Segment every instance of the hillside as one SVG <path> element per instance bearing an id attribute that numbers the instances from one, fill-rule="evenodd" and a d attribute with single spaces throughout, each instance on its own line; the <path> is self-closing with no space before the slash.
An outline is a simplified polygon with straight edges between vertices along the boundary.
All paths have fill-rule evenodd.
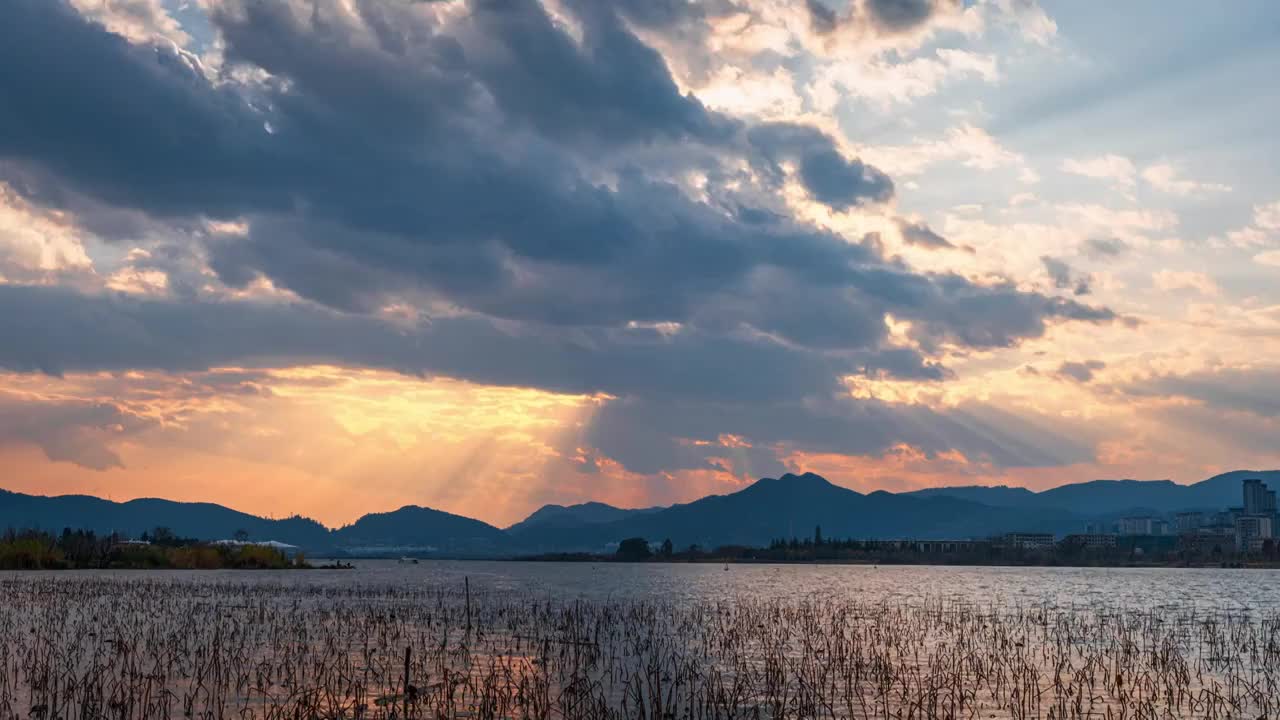
<path id="1" fill-rule="evenodd" d="M 814 474 L 796 475 L 788 474 L 776 479 L 762 479 L 733 494 L 705 497 L 697 501 L 615 521 L 567 530 L 560 528 L 532 528 L 522 536 L 523 543 L 536 549 L 593 549 L 626 537 L 639 536 L 655 540 L 670 538 L 677 546 L 734 544 L 763 545 L 776 538 L 811 535 L 818 525 L 827 537 L 890 538 L 901 537 L 934 538 L 970 537 L 1017 530 L 1064 533 L 1085 523 L 1083 518 L 1055 509 L 1027 510 L 995 507 L 950 497 L 915 497 L 877 492 L 866 495 L 835 485 Z"/>
<path id="2" fill-rule="evenodd" d="M 587 502 L 568 506 L 552 504 L 545 505 L 540 508 L 523 520 L 507 528 L 507 532 L 517 537 L 534 528 L 575 528 L 580 526 L 619 521 L 631 516 L 656 512 L 665 508 L 657 507 L 638 509 L 625 509 L 598 502 Z"/>
<path id="3" fill-rule="evenodd" d="M 254 540 L 273 540 L 306 547 L 319 547 L 328 544 L 329 530 L 315 520 L 299 517 L 276 520 L 259 517 L 211 503 L 189 503 L 147 498 L 119 503 L 90 496 L 72 495 L 52 497 L 28 495 L 0 490 L 0 527 L 41 529 L 58 534 L 65 527 L 92 530 L 101 534 L 117 532 L 127 536 L 135 536 L 159 526 L 168 527 L 180 536 L 207 539 L 231 538 L 237 531 L 244 530 Z"/>
<path id="4" fill-rule="evenodd" d="M 1040 492 L 1010 487 L 970 487 L 938 488 L 898 494 L 881 491 L 864 494 L 832 484 L 814 473 L 762 479 L 731 494 L 710 496 L 670 507 L 627 509 L 591 502 L 568 506 L 546 505 L 505 531 L 478 520 L 418 506 L 365 515 L 350 525 L 332 531 L 310 518 L 266 519 L 210 503 L 186 503 L 157 499 L 141 499 L 120 503 L 82 495 L 47 497 L 0 491 L 0 528 L 33 528 L 58 533 L 66 527 L 133 536 L 163 525 L 181 536 L 210 540 L 228 538 L 243 529 L 255 540 L 276 540 L 314 551 L 366 555 L 433 554 L 449 556 L 493 557 L 553 551 L 600 551 L 624 538 L 640 536 L 656 542 L 668 538 L 677 546 L 764 545 L 777 538 L 809 537 L 818 526 L 830 538 L 976 538 L 1014 531 L 1066 533 L 1083 531 L 1089 521 L 1145 511 L 1166 513 L 1189 509 L 1215 510 L 1241 505 L 1241 480 L 1258 476 L 1274 488 L 1280 486 L 1280 471 L 1234 471 L 1186 487 L 1167 481 L 1102 480 L 1071 484 Z"/>
<path id="5" fill-rule="evenodd" d="M 512 550 L 511 538 L 500 529 L 478 520 L 420 506 L 406 506 L 391 512 L 366 514 L 353 523 L 333 532 L 332 543 L 335 548 L 351 550 L 358 547 L 380 553 L 385 549 L 398 548 L 408 552 L 435 552 L 472 555 L 498 554 Z"/>
<path id="6" fill-rule="evenodd" d="M 932 488 L 904 494 L 917 497 L 951 497 L 998 507 L 1035 508 L 1053 508 L 1083 515 L 1106 517 L 1145 511 L 1164 513 L 1186 510 L 1216 510 L 1241 505 L 1241 483 L 1244 478 L 1260 478 L 1272 487 L 1280 486 L 1280 471 L 1245 471 L 1224 473 L 1190 485 L 1180 485 L 1167 480 L 1142 481 L 1136 480 L 1098 480 L 1064 485 L 1039 492 L 1004 486 L 985 487 L 975 486 Z"/>

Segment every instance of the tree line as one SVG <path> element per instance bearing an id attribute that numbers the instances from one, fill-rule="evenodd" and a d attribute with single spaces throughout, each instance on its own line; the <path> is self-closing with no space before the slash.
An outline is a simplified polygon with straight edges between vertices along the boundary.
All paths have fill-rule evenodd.
<path id="1" fill-rule="evenodd" d="M 143 534 L 141 541 L 130 541 L 115 533 L 100 535 L 91 530 L 75 530 L 67 528 L 57 535 L 41 530 L 6 530 L 0 537 L 0 569 L 17 570 L 100 569 L 279 569 L 308 566 L 302 554 L 290 557 L 276 548 L 254 545 L 214 545 L 191 538 L 180 537 L 167 528 L 159 527 Z"/>

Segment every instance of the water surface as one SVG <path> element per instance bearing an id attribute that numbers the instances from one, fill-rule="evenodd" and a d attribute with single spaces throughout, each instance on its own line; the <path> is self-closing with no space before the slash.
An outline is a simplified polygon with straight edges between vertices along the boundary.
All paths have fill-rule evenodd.
<path id="1" fill-rule="evenodd" d="M 351 570 L 273 571 L 60 571 L 48 575 L 69 580 L 78 577 L 146 578 L 157 581 L 283 583 L 321 586 L 396 587 L 410 591 L 437 587 L 457 590 L 466 580 L 475 592 L 532 594 L 559 598 L 686 601 L 785 600 L 834 595 L 866 602 L 908 602 L 929 599 L 988 605 L 1068 607 L 1173 608 L 1224 610 L 1280 607 L 1280 570 L 1149 568 L 1099 568 L 729 564 L 587 563 L 422 560 L 417 565 L 391 560 L 355 560 Z"/>

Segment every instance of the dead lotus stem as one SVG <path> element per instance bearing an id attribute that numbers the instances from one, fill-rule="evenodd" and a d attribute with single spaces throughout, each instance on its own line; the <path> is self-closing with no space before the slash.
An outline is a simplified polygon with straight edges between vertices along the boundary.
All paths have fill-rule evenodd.
<path id="1" fill-rule="evenodd" d="M 25 718 L 371 718 L 560 718 L 590 720 L 610 718 L 1048 718 L 1274 718 L 1280 710 L 1280 618 L 1275 611 L 1135 610 L 1110 607 L 981 607 L 934 598 L 921 602 L 868 602 L 849 597 L 691 602 L 645 599 L 553 599 L 473 587 L 337 586 L 229 579 L 164 581 L 149 578 L 12 575 L 0 579 L 0 718 Z"/>

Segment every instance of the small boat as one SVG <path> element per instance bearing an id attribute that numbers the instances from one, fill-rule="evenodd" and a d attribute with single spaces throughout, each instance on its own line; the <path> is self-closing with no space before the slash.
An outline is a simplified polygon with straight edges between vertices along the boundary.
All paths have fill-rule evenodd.
<path id="1" fill-rule="evenodd" d="M 418 564 L 418 559 L 406 556 L 402 556 L 398 561 L 402 564 Z"/>

